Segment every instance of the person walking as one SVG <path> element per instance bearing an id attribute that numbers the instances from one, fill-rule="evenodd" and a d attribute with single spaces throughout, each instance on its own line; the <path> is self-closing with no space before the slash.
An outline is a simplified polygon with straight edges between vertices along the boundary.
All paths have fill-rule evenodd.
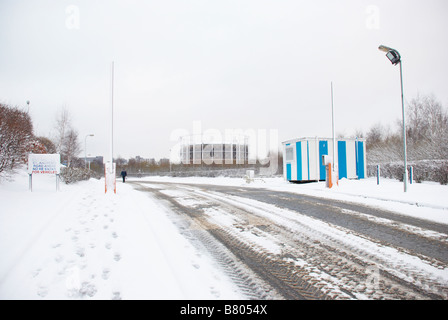
<path id="1" fill-rule="evenodd" d="M 122 169 L 121 174 L 123 181 L 124 184 L 125 182 L 125 178 L 127 175 L 127 173 L 124 169 L 123 171 Z"/>

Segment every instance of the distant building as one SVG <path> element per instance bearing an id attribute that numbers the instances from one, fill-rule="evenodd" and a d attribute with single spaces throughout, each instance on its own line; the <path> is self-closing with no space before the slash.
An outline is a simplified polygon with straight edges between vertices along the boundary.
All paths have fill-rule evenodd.
<path id="1" fill-rule="evenodd" d="M 203 137 L 188 136 L 181 138 L 180 155 L 181 164 L 188 165 L 203 164 L 207 165 L 218 164 L 230 164 L 228 165 L 237 164 L 247 164 L 249 155 L 248 139 L 244 137 L 236 138 L 232 139 L 232 141 L 212 141 L 214 142 L 206 141 Z"/>
<path id="2" fill-rule="evenodd" d="M 87 164 L 91 163 L 95 163 L 99 165 L 103 165 L 104 161 L 103 163 L 103 156 L 97 156 L 95 157 L 86 157 L 86 162 Z"/>

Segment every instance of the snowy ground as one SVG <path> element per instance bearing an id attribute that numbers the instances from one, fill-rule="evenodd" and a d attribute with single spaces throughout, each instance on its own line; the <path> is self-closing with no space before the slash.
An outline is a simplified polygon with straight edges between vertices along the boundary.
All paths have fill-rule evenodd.
<path id="1" fill-rule="evenodd" d="M 0 299 L 245 299 L 216 262 L 205 252 L 199 250 L 183 237 L 170 219 L 167 210 L 146 194 L 135 190 L 129 185 L 117 182 L 117 194 L 104 194 L 104 181 L 92 180 L 72 185 L 61 184 L 60 192 L 55 192 L 55 177 L 35 176 L 33 192 L 28 191 L 28 175 L 21 172 L 12 183 L 4 181 L 0 184 L 0 199 L 2 206 L 0 213 Z M 296 185 L 287 183 L 280 178 L 258 179 L 248 185 L 243 179 L 229 178 L 186 178 L 152 177 L 144 180 L 186 183 L 232 185 L 296 192 L 343 200 L 348 200 L 386 208 L 406 214 L 441 223 L 448 224 L 448 187 L 430 183 L 411 185 L 407 194 L 403 193 L 403 183 L 384 179 L 378 187 L 375 179 L 356 181 L 340 180 L 339 187 L 328 190 L 323 183 Z"/>
<path id="2" fill-rule="evenodd" d="M 166 216 L 164 210 L 144 194 L 125 184 L 117 184 L 117 194 L 104 194 L 104 180 L 92 180 L 74 185 L 61 184 L 59 192 L 55 192 L 55 177 L 33 177 L 33 192 L 28 191 L 28 177 L 22 173 L 14 182 L 3 182 L 0 186 L 0 200 L 2 204 L 0 216 L 0 299 L 242 299 L 233 286 L 206 255 L 197 251 L 178 232 Z"/>

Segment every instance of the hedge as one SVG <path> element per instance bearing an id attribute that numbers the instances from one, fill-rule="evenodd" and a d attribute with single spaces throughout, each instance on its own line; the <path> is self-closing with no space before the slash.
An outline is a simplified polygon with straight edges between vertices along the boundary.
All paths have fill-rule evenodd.
<path id="1" fill-rule="evenodd" d="M 416 161 L 408 162 L 408 172 L 410 172 L 410 167 L 413 166 L 413 180 L 419 183 L 423 181 L 431 181 L 438 182 L 443 185 L 448 184 L 448 160 L 422 160 L 420 161 Z M 403 162 L 392 162 L 390 163 L 384 163 L 380 164 L 380 176 L 386 178 L 399 179 L 397 180 L 403 181 Z M 377 164 L 367 164 L 367 172 L 368 176 L 377 176 Z"/>

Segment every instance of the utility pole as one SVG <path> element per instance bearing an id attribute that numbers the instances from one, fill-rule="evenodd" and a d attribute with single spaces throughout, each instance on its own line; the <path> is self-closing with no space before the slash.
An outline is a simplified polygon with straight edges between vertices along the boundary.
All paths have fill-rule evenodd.
<path id="1" fill-rule="evenodd" d="M 333 92 L 333 84 L 331 81 L 331 96 L 332 114 L 332 130 L 333 148 L 333 166 L 332 171 L 335 172 L 335 166 L 336 154 L 335 152 L 336 148 L 335 143 L 336 145 L 335 136 L 335 126 L 334 115 L 334 111 Z"/>
<path id="2" fill-rule="evenodd" d="M 116 194 L 116 167 L 113 161 L 113 108 L 114 76 L 114 63 L 112 60 L 111 67 L 111 95 L 110 102 L 111 106 L 110 113 L 110 122 L 111 120 L 110 129 L 110 151 L 109 160 L 105 164 L 105 193 L 107 193 L 109 186 L 109 190 L 113 189 Z"/>
<path id="3" fill-rule="evenodd" d="M 113 105 L 114 99 L 113 95 L 114 91 L 114 61 L 112 61 L 111 66 L 111 123 L 110 142 L 110 162 L 112 165 L 113 161 L 113 125 L 114 121 L 113 116 Z"/>

